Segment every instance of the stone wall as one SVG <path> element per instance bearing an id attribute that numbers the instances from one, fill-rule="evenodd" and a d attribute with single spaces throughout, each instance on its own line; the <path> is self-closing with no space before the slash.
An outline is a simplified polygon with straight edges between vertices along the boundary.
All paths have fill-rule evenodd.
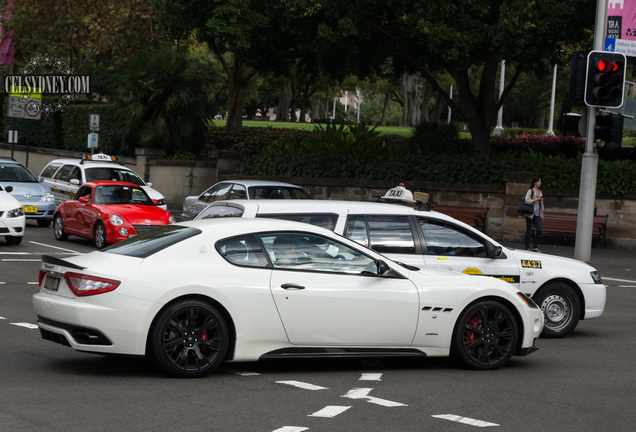
<path id="1" fill-rule="evenodd" d="M 507 173 L 505 186 L 454 184 L 443 184 L 428 182 L 405 182 L 405 186 L 413 192 L 419 191 L 429 193 L 431 200 L 443 205 L 470 207 L 489 207 L 486 233 L 497 240 L 522 241 L 526 223 L 516 211 L 521 197 L 529 187 L 531 174 L 527 172 Z M 217 152 L 210 154 L 210 161 L 175 161 L 163 159 L 163 153 L 139 149 L 136 158 L 122 158 L 120 162 L 142 176 L 164 195 L 169 206 L 180 208 L 186 196 L 199 194 L 219 180 L 237 178 L 233 173 L 238 165 L 232 152 Z M 322 179 L 291 177 L 271 177 L 266 180 L 282 181 L 300 185 L 314 197 L 321 199 L 339 199 L 361 201 L 372 201 L 376 199 L 374 192 L 383 192 L 398 185 L 402 180 L 398 178 L 391 181 L 374 181 L 338 179 Z M 607 248 L 636 249 L 636 192 L 620 197 L 598 195 L 596 200 L 597 214 L 608 214 Z M 545 205 L 551 211 L 578 213 L 578 190 L 566 191 L 551 189 L 544 183 Z M 83 153 L 60 150 L 37 148 L 30 148 L 28 156 L 28 166 L 37 176 L 49 161 L 60 157 L 81 158 Z M 574 234 L 546 234 L 544 239 L 574 243 Z M 26 164 L 27 158 L 24 146 L 14 146 L 13 158 Z M 0 156 L 11 156 L 11 145 L 0 143 Z"/>

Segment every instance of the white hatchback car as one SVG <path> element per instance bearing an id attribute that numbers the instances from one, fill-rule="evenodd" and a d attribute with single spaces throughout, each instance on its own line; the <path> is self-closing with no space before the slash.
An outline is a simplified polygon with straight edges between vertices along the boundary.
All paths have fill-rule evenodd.
<path id="1" fill-rule="evenodd" d="M 114 162 L 114 158 L 102 153 L 89 155 L 84 159 L 57 159 L 48 163 L 39 175 L 40 181 L 52 191 L 57 205 L 65 201 L 73 198 L 81 185 L 89 181 L 103 180 L 122 181 L 134 184 L 142 187 L 157 206 L 167 210 L 164 196 L 153 188 L 151 183 L 147 183 L 132 170 Z"/>
<path id="2" fill-rule="evenodd" d="M 13 191 L 11 186 L 9 186 L 5 189 L 0 184 L 0 236 L 4 236 L 7 243 L 15 245 L 21 243 L 24 235 L 26 221 L 25 214 L 21 205 L 9 192 Z"/>
<path id="3" fill-rule="evenodd" d="M 572 333 L 580 319 L 598 318 L 603 314 L 606 298 L 606 289 L 596 269 L 581 261 L 547 254 L 507 248 L 478 230 L 442 213 L 396 204 L 328 200 L 294 201 L 255 201 L 237 200 L 212 203 L 194 219 L 201 219 L 223 217 L 256 217 L 277 218 L 309 223 L 327 228 L 383 254 L 394 260 L 423 268 L 439 268 L 475 275 L 482 275 L 503 279 L 533 298 L 545 313 L 544 337 L 563 337 Z"/>
<path id="4" fill-rule="evenodd" d="M 225 361 L 254 361 L 267 358 L 391 356 L 453 356 L 469 368 L 487 370 L 504 366 L 513 355 L 528 355 L 537 349 L 533 344 L 543 328 L 543 313 L 530 298 L 504 281 L 488 278 L 473 278 L 458 273 L 431 269 L 416 272 L 327 229 L 306 224 L 277 220 L 223 219 L 184 222 L 161 228 L 95 252 L 67 258 L 43 256 L 39 279 L 40 290 L 32 299 L 42 337 L 84 352 L 150 357 L 165 372 L 182 378 L 206 375 Z"/>

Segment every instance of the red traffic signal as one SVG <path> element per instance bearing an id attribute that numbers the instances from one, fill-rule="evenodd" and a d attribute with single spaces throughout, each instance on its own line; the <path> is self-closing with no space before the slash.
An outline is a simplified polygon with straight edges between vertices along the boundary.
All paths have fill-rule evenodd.
<path id="1" fill-rule="evenodd" d="M 586 82 L 584 101 L 589 106 L 612 108 L 616 108 L 622 106 L 624 89 L 626 56 L 621 53 L 598 51 L 593 51 L 588 54 Z"/>

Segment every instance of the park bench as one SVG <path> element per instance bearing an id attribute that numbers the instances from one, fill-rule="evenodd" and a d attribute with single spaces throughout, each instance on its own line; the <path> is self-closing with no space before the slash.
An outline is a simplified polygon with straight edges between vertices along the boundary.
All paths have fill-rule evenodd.
<path id="1" fill-rule="evenodd" d="M 465 207 L 457 206 L 435 205 L 434 210 L 445 214 L 472 226 L 485 233 L 486 229 L 487 215 L 490 207 Z"/>
<path id="2" fill-rule="evenodd" d="M 568 233 L 572 234 L 576 234 L 578 215 L 570 213 L 548 212 L 544 212 L 544 217 L 542 223 L 542 232 Z M 606 241 L 606 230 L 608 218 L 608 215 L 595 215 L 593 221 L 593 229 L 592 234 L 598 236 L 599 240 L 597 247 L 605 247 Z"/>

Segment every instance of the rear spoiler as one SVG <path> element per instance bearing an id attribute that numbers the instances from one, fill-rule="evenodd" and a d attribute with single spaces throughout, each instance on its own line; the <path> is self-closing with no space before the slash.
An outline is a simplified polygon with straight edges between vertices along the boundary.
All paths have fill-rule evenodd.
<path id="1" fill-rule="evenodd" d="M 71 268 L 78 270 L 84 270 L 85 268 L 56 257 L 51 256 L 47 255 L 42 255 L 42 262 L 48 264 L 61 266 Z"/>

